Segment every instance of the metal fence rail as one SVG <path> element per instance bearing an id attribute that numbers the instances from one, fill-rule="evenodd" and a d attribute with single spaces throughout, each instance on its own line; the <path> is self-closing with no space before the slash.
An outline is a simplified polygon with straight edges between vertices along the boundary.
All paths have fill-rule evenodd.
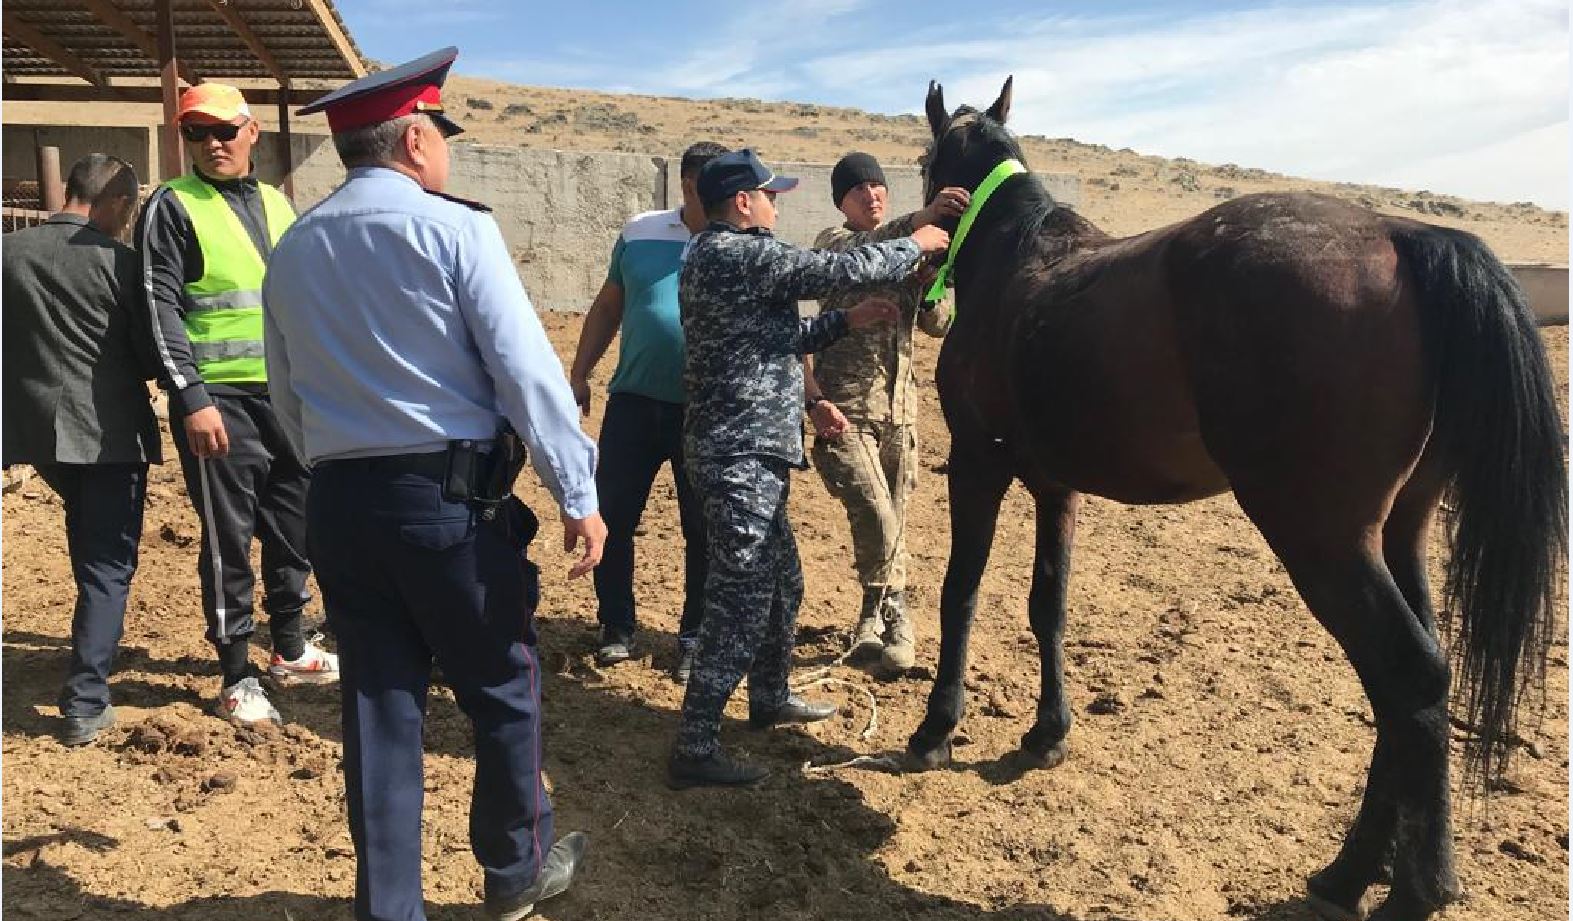
<path id="1" fill-rule="evenodd" d="M 28 227 L 36 226 L 45 222 L 50 216 L 49 212 L 33 209 L 13 207 L 2 207 L 0 211 L 0 233 L 7 233 Z"/>

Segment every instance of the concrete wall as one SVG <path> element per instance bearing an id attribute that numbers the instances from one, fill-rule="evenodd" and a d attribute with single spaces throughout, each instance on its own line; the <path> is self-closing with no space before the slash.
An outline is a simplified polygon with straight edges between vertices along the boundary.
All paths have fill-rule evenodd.
<path id="1" fill-rule="evenodd" d="M 450 192 L 490 204 L 532 299 L 540 309 L 583 312 L 602 283 L 611 247 L 624 220 L 642 211 L 673 206 L 680 200 L 678 160 L 637 154 L 549 151 L 459 143 L 454 145 Z M 35 145 L 60 146 L 63 171 L 85 153 L 96 151 L 122 156 L 146 179 L 157 159 L 157 130 L 146 127 L 31 126 L 3 125 L 3 175 L 9 179 L 35 179 Z M 804 180 L 796 191 L 782 197 L 777 234 L 791 242 L 807 246 L 820 230 L 842 220 L 830 201 L 830 164 L 773 163 L 780 172 Z M 330 193 L 343 179 L 343 171 L 328 135 L 293 133 L 292 149 L 297 206 L 303 211 Z M 1568 323 L 1568 268 L 1527 264 L 1512 267 L 1542 324 Z M 916 167 L 886 167 L 893 213 L 912 211 L 921 205 L 921 173 Z M 276 185 L 283 179 L 276 134 L 266 131 L 254 154 L 259 177 Z M 1078 179 L 1064 174 L 1039 173 L 1054 198 L 1073 207 L 1081 200 Z"/>
<path id="2" fill-rule="evenodd" d="M 543 310 L 584 312 L 604 281 L 608 258 L 622 223 L 643 211 L 675 206 L 681 199 L 678 159 L 635 154 L 552 151 L 455 143 L 448 192 L 490 205 L 533 302 Z M 781 164 L 778 170 L 804 180 L 796 191 L 783 197 L 778 234 L 791 242 L 808 245 L 820 230 L 842 220 L 830 202 L 829 164 Z M 303 210 L 326 196 L 342 179 L 343 171 L 329 138 L 321 135 L 292 134 L 297 206 Z M 915 210 L 921 197 L 921 175 L 915 167 L 898 167 L 887 170 L 895 212 Z M 254 157 L 260 178 L 276 183 L 282 178 L 275 137 L 266 131 Z M 1079 188 L 1073 176 L 1044 175 L 1056 197 L 1074 204 Z"/>
<path id="3" fill-rule="evenodd" d="M 448 193 L 482 202 L 492 208 L 531 299 L 540 310 L 584 312 L 604 281 L 610 251 L 624 220 L 639 212 L 666 207 L 665 161 L 645 155 L 548 151 L 466 144 L 454 144 Z M 294 180 L 297 207 L 304 211 L 327 195 L 342 181 L 345 173 L 328 136 L 293 133 L 291 140 L 295 163 Z M 277 184 L 283 177 L 274 134 L 265 132 L 254 157 L 260 179 Z"/>
<path id="4" fill-rule="evenodd" d="M 842 222 L 844 217 L 831 201 L 831 172 L 834 164 L 770 163 L 770 167 L 782 175 L 797 177 L 802 180 L 798 188 L 777 200 L 780 207 L 776 235 L 798 245 L 811 245 L 818 233 L 825 228 Z M 913 211 L 922 206 L 922 174 L 918 167 L 886 166 L 884 170 L 890 195 L 889 214 L 893 216 Z M 1040 172 L 1038 176 L 1058 202 L 1074 207 L 1080 202 L 1080 181 L 1072 175 Z M 678 162 L 674 157 L 668 172 L 668 197 L 673 202 L 680 200 L 680 182 Z"/>
<path id="5" fill-rule="evenodd" d="M 146 127 L 107 127 L 31 125 L 6 124 L 0 127 L 0 148 L 3 152 L 0 174 L 7 180 L 37 181 L 36 147 L 53 146 L 60 148 L 61 179 L 65 178 L 76 161 L 87 154 L 97 152 L 119 157 L 131 164 L 144 183 L 152 176 L 152 164 L 156 162 L 156 151 L 151 147 L 150 132 Z"/>
<path id="6" fill-rule="evenodd" d="M 1510 265 L 1509 267 L 1522 287 L 1540 325 L 1566 325 L 1569 320 L 1569 269 L 1564 267 L 1541 265 Z"/>

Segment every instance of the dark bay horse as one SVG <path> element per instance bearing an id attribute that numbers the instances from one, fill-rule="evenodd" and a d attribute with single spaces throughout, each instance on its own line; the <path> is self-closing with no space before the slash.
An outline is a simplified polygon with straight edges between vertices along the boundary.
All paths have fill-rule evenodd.
<path id="1" fill-rule="evenodd" d="M 1063 760 L 1072 715 L 1064 694 L 1062 640 L 1078 494 L 1089 493 L 1128 503 L 1183 503 L 1230 490 L 1282 562 L 1309 609 L 1346 652 L 1371 702 L 1378 731 L 1362 804 L 1337 857 L 1308 881 L 1313 905 L 1335 918 L 1363 918 L 1368 888 L 1391 875 L 1391 890 L 1371 917 L 1391 921 L 1424 919 L 1460 894 L 1452 856 L 1448 776 L 1449 690 L 1454 668 L 1440 641 L 1426 574 L 1427 533 L 1444 492 L 1455 506 L 1446 592 L 1464 718 L 1475 728 L 1464 761 L 1472 780 L 1501 776 L 1514 738 L 1515 712 L 1524 688 L 1542 675 L 1567 544 L 1563 433 L 1543 347 L 1520 288 L 1482 242 L 1467 233 L 1371 212 L 1332 197 L 1307 194 L 1249 194 L 1172 226 L 1127 239 L 1112 239 L 1052 199 L 1029 172 L 1008 178 L 982 208 L 953 265 L 957 318 L 938 358 L 937 383 L 950 436 L 949 483 L 952 546 L 941 598 L 942 649 L 925 719 L 908 742 L 908 753 L 921 768 L 945 763 L 961 712 L 968 633 L 1003 494 L 1019 478 L 1037 501 L 1036 550 L 1028 610 L 1041 658 L 1041 697 L 1018 758 L 1049 767 Z M 926 109 L 934 139 L 925 163 L 926 200 L 944 186 L 976 188 L 998 163 L 1023 154 L 1006 128 L 1011 83 L 988 110 L 946 110 L 940 88 L 931 84 Z"/>

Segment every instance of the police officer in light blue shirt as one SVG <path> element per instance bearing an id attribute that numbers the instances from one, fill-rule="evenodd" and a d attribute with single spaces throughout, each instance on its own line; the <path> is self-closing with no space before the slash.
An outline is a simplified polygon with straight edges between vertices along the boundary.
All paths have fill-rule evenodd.
<path id="1" fill-rule="evenodd" d="M 561 367 L 521 286 L 498 228 L 483 206 L 442 195 L 450 164 L 446 137 L 460 130 L 442 113 L 440 87 L 457 52 L 451 48 L 350 84 L 301 111 L 325 111 L 349 178 L 279 240 L 264 286 L 266 353 L 277 413 L 316 474 L 307 503 L 308 544 L 341 654 L 345 776 L 350 827 L 359 863 L 354 910 L 360 921 L 424 921 L 421 882 L 422 720 L 433 659 L 476 729 L 476 766 L 470 842 L 484 873 L 485 908 L 490 917 L 512 921 L 568 887 L 587 842 L 577 831 L 553 843 L 552 810 L 540 777 L 540 676 L 532 614 L 539 595 L 535 568 L 523 555 L 536 521 L 510 492 L 523 447 L 563 513 L 565 548 L 585 547 L 569 575 L 582 576 L 598 563 L 607 531 L 596 506 L 594 445 L 579 429 L 578 411 Z"/>

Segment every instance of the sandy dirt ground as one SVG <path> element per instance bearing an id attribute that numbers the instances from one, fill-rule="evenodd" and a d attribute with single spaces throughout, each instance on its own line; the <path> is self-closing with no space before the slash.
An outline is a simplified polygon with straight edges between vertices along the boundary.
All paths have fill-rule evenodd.
<path id="1" fill-rule="evenodd" d="M 910 776 L 859 768 L 811 774 L 803 766 L 898 750 L 921 717 L 937 645 L 936 600 L 949 543 L 942 462 L 947 441 L 931 382 L 936 345 L 920 338 L 922 472 L 908 525 L 913 558 L 911 600 L 920 628 L 918 678 L 888 682 L 843 665 L 834 674 L 850 684 L 814 691 L 844 703 L 839 717 L 805 730 L 747 733 L 737 698 L 724 741 L 777 770 L 759 790 L 669 792 L 660 781 L 682 694 L 667 677 L 681 598 L 680 541 L 670 480 L 662 475 L 642 525 L 638 578 L 643 651 L 639 660 L 604 671 L 592 665 L 593 597 L 587 580 L 568 584 L 560 528 L 549 520 L 533 552 L 546 571 L 541 623 L 548 767 L 561 830 L 587 829 L 593 841 L 587 868 L 570 893 L 544 907 L 545 919 L 926 919 L 1183 921 L 1308 919 L 1302 879 L 1333 855 L 1357 803 L 1374 734 L 1367 703 L 1345 658 L 1309 616 L 1268 548 L 1228 496 L 1181 507 L 1132 508 L 1090 499 L 1081 514 L 1066 647 L 1069 695 L 1077 718 L 1068 762 L 1052 771 L 1015 772 L 1008 757 L 1031 722 L 1038 680 L 1036 647 L 1025 620 L 1033 514 L 1020 488 L 1009 493 L 982 593 L 968 674 L 969 704 L 952 770 Z M 355 871 L 338 769 L 341 733 L 335 689 L 293 689 L 275 696 L 289 723 L 279 731 L 238 730 L 208 714 L 219 676 L 202 634 L 195 570 L 197 526 L 172 463 L 155 470 L 119 669 L 112 683 L 122 722 L 89 749 L 66 750 L 51 737 L 55 695 L 65 669 L 72 590 L 58 502 L 36 478 L 3 498 L 4 913 L 8 919 L 168 918 L 206 921 L 347 919 Z M 1508 783 L 1486 801 L 1459 800 L 1454 834 L 1467 899 L 1444 916 L 1452 921 L 1541 921 L 1567 912 L 1567 651 L 1565 623 L 1552 651 L 1542 718 L 1530 721 Z M 424 842 L 426 891 L 433 920 L 475 917 L 480 878 L 466 844 L 471 769 L 467 724 L 442 688 L 430 704 Z M 857 606 L 845 518 L 813 472 L 798 476 L 791 506 L 807 577 L 797 662 L 805 669 L 832 661 L 847 639 Z M 571 355 L 579 318 L 545 318 L 561 355 Z M 1566 391 L 1567 329 L 1546 331 L 1561 390 Z M 530 473 L 520 490 L 538 510 L 549 501 Z M 870 713 L 864 690 L 878 703 L 878 726 L 863 740 Z"/>

